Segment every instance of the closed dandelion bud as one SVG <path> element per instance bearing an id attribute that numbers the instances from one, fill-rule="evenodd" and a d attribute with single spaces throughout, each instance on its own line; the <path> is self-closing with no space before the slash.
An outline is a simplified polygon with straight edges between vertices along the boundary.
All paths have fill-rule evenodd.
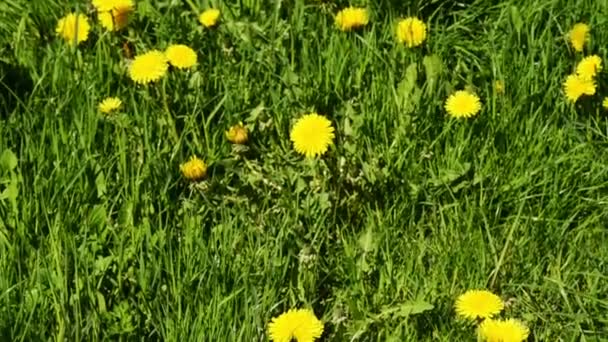
<path id="1" fill-rule="evenodd" d="M 494 82 L 494 87 L 496 94 L 503 94 L 505 91 L 505 86 L 503 81 L 502 80 L 498 80 Z"/>
<path id="2" fill-rule="evenodd" d="M 225 133 L 226 135 L 227 140 L 235 144 L 243 144 L 247 143 L 248 139 L 248 131 L 246 127 L 241 123 L 234 125 Z"/>

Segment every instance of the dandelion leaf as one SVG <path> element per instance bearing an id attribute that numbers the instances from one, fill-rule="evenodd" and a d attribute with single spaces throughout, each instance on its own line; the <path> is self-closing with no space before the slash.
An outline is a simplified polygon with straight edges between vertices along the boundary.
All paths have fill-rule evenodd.
<path id="1" fill-rule="evenodd" d="M 16 168 L 17 164 L 18 164 L 18 160 L 16 156 L 11 150 L 7 149 L 5 150 L 4 150 L 0 156 L 0 169 L 4 171 L 11 171 Z"/>

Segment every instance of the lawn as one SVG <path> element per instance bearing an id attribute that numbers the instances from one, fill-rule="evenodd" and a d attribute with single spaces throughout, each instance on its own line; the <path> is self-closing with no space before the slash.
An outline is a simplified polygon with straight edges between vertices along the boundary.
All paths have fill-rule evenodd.
<path id="1" fill-rule="evenodd" d="M 289 0 L 138 0 L 126 28 L 115 33 L 100 27 L 94 7 L 85 0 L 2 0 L 0 10 L 0 341 L 268 341 L 270 320 L 291 309 L 310 308 L 325 327 L 319 341 L 476 341 L 475 323 L 458 316 L 454 308 L 458 296 L 472 289 L 488 289 L 506 301 L 500 318 L 516 318 L 530 328 L 529 341 L 608 341 L 608 111 L 601 106 L 608 93 L 608 73 L 597 75 L 597 90 L 573 103 L 565 97 L 563 84 L 584 56 L 597 55 L 608 63 L 608 0 L 355 0 L 351 1 Z M 171 44 L 186 44 L 195 50 L 199 62 L 191 69 L 172 68 L 158 81 L 142 86 L 128 76 L 133 57 L 154 49 L 163 51 Z M 328 118 L 336 133 L 328 152 L 310 159 L 297 153 L 289 133 L 298 119 L 314 111 Z M 55 32 L 58 20 L 70 12 L 86 14 L 92 28 L 86 41 L 76 45 L 61 39 Z M 482 110 L 472 118 L 453 118 L 443 106 L 450 95 L 464 88 L 480 97 Z M 410 48 L 396 39 L 395 29 L 399 19 L 415 16 L 427 24 L 428 35 L 422 45 Z M 345 33 L 333 22 L 337 12 L 350 5 L 368 9 L 369 24 Z M 208 165 L 206 178 L 198 182 L 186 180 L 179 167 L 195 155 Z M 583 52 L 574 51 L 567 34 L 576 23 L 587 23 L 591 29 Z M 248 129 L 248 142 L 242 146 L 229 143 L 225 131 L 241 121 Z M 222 12 L 217 26 L 206 28 L 198 20 L 198 14 L 211 7 Z M 111 114 L 101 114 L 97 104 L 109 96 L 122 99 L 122 108 Z"/>

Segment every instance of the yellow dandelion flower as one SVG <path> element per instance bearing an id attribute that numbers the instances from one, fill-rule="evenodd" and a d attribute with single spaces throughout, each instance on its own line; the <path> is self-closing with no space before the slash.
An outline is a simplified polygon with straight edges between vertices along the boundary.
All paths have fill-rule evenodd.
<path id="1" fill-rule="evenodd" d="M 115 97 L 109 97 L 100 102 L 98 106 L 99 110 L 103 113 L 110 113 L 120 108 L 122 104 L 121 100 Z"/>
<path id="2" fill-rule="evenodd" d="M 402 20 L 398 23 L 396 31 L 397 36 L 399 43 L 405 43 L 409 48 L 418 46 L 422 44 L 426 38 L 427 32 L 426 24 L 422 21 L 415 17 L 411 17 Z"/>
<path id="3" fill-rule="evenodd" d="M 587 24 L 581 23 L 577 23 L 572 28 L 569 33 L 569 39 L 572 46 L 575 50 L 579 52 L 583 51 L 584 46 L 589 36 L 590 28 Z"/>
<path id="4" fill-rule="evenodd" d="M 321 336 L 324 328 L 323 323 L 319 320 L 317 318 L 312 310 L 304 309 L 300 309 L 296 310 L 292 309 L 277 317 L 273 318 L 268 327 L 268 333 L 271 341 L 276 342 L 289 342 L 294 340 L 298 342 L 313 342 Z"/>
<path id="5" fill-rule="evenodd" d="M 362 27 L 368 24 L 369 20 L 368 10 L 364 8 L 353 7 L 349 7 L 340 11 L 335 18 L 336 25 L 343 31 L 348 31 Z"/>
<path id="6" fill-rule="evenodd" d="M 496 295 L 486 290 L 470 290 L 458 297 L 455 306 L 455 310 L 458 315 L 468 319 L 485 318 L 489 318 L 501 312 L 504 307 L 503 301 Z"/>
<path id="7" fill-rule="evenodd" d="M 578 76 L 583 78 L 590 79 L 594 78 L 602 69 L 602 59 L 596 55 L 591 55 L 593 56 L 588 56 L 584 58 L 578 64 L 576 69 Z"/>
<path id="8" fill-rule="evenodd" d="M 579 77 L 578 75 L 569 75 L 564 83 L 564 91 L 567 99 L 573 103 L 577 101 L 581 96 L 586 95 L 594 95 L 596 90 L 596 86 L 595 82 L 591 79 Z"/>
<path id="9" fill-rule="evenodd" d="M 603 108 L 607 110 L 608 110 L 608 97 L 605 97 L 602 103 Z"/>
<path id="10" fill-rule="evenodd" d="M 199 22 L 204 26 L 207 28 L 210 28 L 216 26 L 219 19 L 221 12 L 217 9 L 208 9 L 206 10 L 200 14 L 199 18 Z"/>
<path id="11" fill-rule="evenodd" d="M 193 49 L 185 45 L 179 44 L 175 44 L 170 46 L 166 49 L 165 54 L 167 58 L 169 63 L 175 67 L 182 69 L 193 67 L 197 62 L 197 55 Z"/>
<path id="12" fill-rule="evenodd" d="M 476 95 L 470 92 L 465 90 L 460 90 L 449 96 L 445 104 L 445 108 L 449 115 L 459 118 L 468 118 L 473 116 L 477 114 L 481 109 L 481 105 L 480 98 Z"/>
<path id="13" fill-rule="evenodd" d="M 326 152 L 334 137 L 334 129 L 327 118 L 316 113 L 311 113 L 304 116 L 298 120 L 292 129 L 290 135 L 290 140 L 293 142 L 295 150 L 299 153 L 304 155 L 309 158 L 313 157 L 317 155 L 321 155 Z"/>
<path id="14" fill-rule="evenodd" d="M 113 9 L 117 1 L 121 1 L 119 0 L 93 0 L 92 3 L 96 10 L 100 12 L 109 11 Z"/>
<path id="15" fill-rule="evenodd" d="M 207 166 L 204 161 L 193 155 L 190 160 L 180 165 L 180 170 L 183 176 L 187 179 L 193 181 L 197 181 L 202 179 L 206 176 L 207 172 Z"/>
<path id="16" fill-rule="evenodd" d="M 505 86 L 503 81 L 501 80 L 496 80 L 494 83 L 494 89 L 497 94 L 503 94 L 505 91 Z"/>
<path id="17" fill-rule="evenodd" d="M 135 57 L 130 66 L 129 73 L 130 78 L 134 81 L 141 84 L 148 84 L 146 83 L 157 81 L 163 77 L 166 73 L 168 68 L 167 59 L 164 53 L 157 50 L 152 50 L 144 54 Z"/>
<path id="18" fill-rule="evenodd" d="M 486 319 L 479 325 L 478 332 L 483 341 L 492 342 L 521 342 L 527 340 L 529 333 L 529 329 L 521 322 L 513 319 L 503 320 L 498 320 Z"/>
<path id="19" fill-rule="evenodd" d="M 133 0 L 106 0 L 101 2 L 97 1 L 99 6 L 95 6 L 98 10 L 98 20 L 104 28 L 110 31 L 117 31 L 126 27 L 128 22 L 128 17 L 133 11 L 135 6 Z"/>
<path id="20" fill-rule="evenodd" d="M 229 142 L 236 144 L 245 144 L 248 140 L 248 131 L 246 127 L 241 123 L 239 123 L 239 124 L 231 126 L 227 132 L 226 130 L 226 137 Z"/>
<path id="21" fill-rule="evenodd" d="M 67 42 L 70 44 L 79 43 L 86 41 L 88 37 L 90 29 L 90 25 L 86 16 L 82 14 L 78 14 L 70 13 L 65 16 L 58 21 L 56 29 L 56 33 Z"/>

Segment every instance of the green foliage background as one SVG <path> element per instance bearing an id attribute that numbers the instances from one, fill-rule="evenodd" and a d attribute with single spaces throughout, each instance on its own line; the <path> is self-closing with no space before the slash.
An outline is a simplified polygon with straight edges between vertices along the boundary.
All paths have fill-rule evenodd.
<path id="1" fill-rule="evenodd" d="M 5 0 L 0 5 L 1 91 L 5 104 L 0 111 L 0 339 L 8 341 L 263 341 L 268 320 L 291 307 L 311 307 L 326 324 L 322 341 L 475 341 L 473 326 L 456 319 L 452 308 L 455 297 L 470 288 L 489 288 L 510 302 L 504 316 L 524 319 L 536 341 L 608 341 L 608 148 L 608 120 L 599 103 L 608 93 L 605 73 L 600 74 L 598 93 L 573 106 L 565 102 L 560 85 L 582 56 L 569 49 L 565 35 L 574 22 L 589 22 L 593 32 L 586 54 L 597 53 L 607 62 L 608 2 L 592 0 L 426 1 L 353 1 L 371 9 L 371 25 L 356 33 L 342 33 L 333 26 L 333 14 L 349 2 L 243 0 L 237 1 L 141 0 L 127 31 L 117 34 L 104 33 L 96 23 L 88 42 L 74 49 L 55 37 L 56 20 L 71 11 L 81 11 L 96 19 L 86 2 Z M 177 43 L 190 44 L 199 54 L 199 65 L 191 72 L 173 71 L 156 86 L 136 86 L 126 75 L 125 41 L 136 53 Z M 301 114 L 314 110 L 329 116 L 337 130 L 335 145 L 324 158 L 307 162 L 293 152 L 288 137 L 290 127 Z M 483 98 L 484 110 L 473 120 L 450 120 L 441 106 L 452 90 L 472 88 Z M 409 50 L 395 42 L 394 27 L 399 16 L 416 15 L 429 24 L 430 37 L 423 47 Z M 195 153 L 211 164 L 208 181 L 190 185 L 180 177 L 178 165 Z M 239 120 L 250 126 L 252 139 L 245 154 L 232 150 L 223 132 Z M 204 30 L 196 21 L 197 12 L 211 5 L 222 10 L 222 20 L 217 30 Z M 125 111 L 108 119 L 99 115 L 96 104 L 108 95 L 122 98 Z M 507 92 L 502 96 L 493 90 L 494 80 L 504 80 Z"/>

